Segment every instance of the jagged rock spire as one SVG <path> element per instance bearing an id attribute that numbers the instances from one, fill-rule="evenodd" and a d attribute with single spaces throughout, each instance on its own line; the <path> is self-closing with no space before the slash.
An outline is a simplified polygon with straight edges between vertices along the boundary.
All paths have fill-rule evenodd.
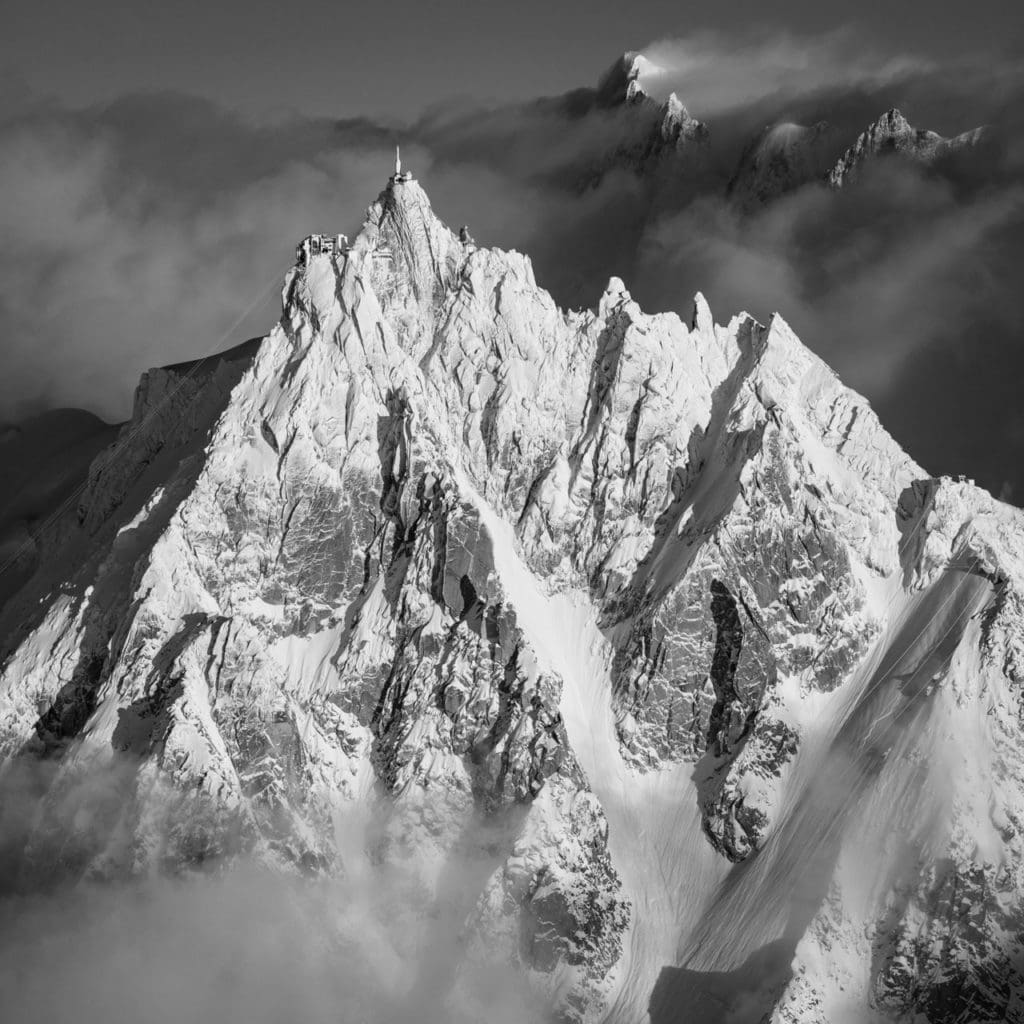
<path id="1" fill-rule="evenodd" d="M 989 134 L 982 127 L 951 138 L 946 138 L 933 131 L 915 128 L 897 108 L 893 107 L 886 111 L 862 132 L 855 141 L 838 160 L 828 176 L 828 183 L 834 188 L 842 187 L 859 176 L 867 164 L 881 156 L 896 154 L 905 159 L 927 167 L 958 152 L 974 147 L 988 138 Z"/>

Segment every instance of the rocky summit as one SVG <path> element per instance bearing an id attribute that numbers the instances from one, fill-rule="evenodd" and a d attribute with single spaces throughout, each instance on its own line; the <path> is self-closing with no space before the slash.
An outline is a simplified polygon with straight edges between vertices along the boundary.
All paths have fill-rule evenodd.
<path id="1" fill-rule="evenodd" d="M 838 188 L 848 183 L 862 173 L 865 164 L 882 156 L 897 155 L 924 166 L 931 166 L 993 142 L 991 130 L 984 126 L 973 129 L 951 138 L 946 138 L 932 131 L 915 129 L 898 109 L 892 108 L 871 124 L 842 155 L 828 174 L 827 179 L 830 186 Z"/>
<path id="2" fill-rule="evenodd" d="M 34 539 L 31 572 L 2 609 L 0 844 L 5 884 L 24 893 L 68 879 L 113 880 L 254 862 L 292 876 L 386 878 L 397 864 L 417 878 L 418 911 L 407 916 L 411 947 L 429 948 L 454 888 L 459 961 L 438 983 L 445 1021 L 490 1020 L 467 981 L 480 964 L 511 971 L 551 1020 L 622 1022 L 1024 1021 L 1024 763 L 1024 516 L 965 481 L 931 478 L 886 433 L 871 410 L 775 317 L 766 326 L 742 314 L 719 326 L 700 295 L 691 320 L 640 311 L 621 280 L 612 279 L 594 311 L 563 312 L 537 283 L 527 257 L 462 241 L 435 217 L 424 190 L 405 173 L 380 193 L 354 243 L 306 253 L 284 280 L 282 317 L 265 338 L 224 356 L 145 374 L 131 421 L 91 465 L 84 491 Z"/>

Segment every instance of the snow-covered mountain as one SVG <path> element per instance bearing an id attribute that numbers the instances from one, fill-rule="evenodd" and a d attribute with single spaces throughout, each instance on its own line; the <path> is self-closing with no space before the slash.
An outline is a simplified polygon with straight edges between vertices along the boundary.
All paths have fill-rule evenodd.
<path id="1" fill-rule="evenodd" d="M 892 155 L 932 169 L 956 171 L 956 160 L 970 162 L 979 147 L 994 148 L 993 130 L 982 126 L 948 139 L 932 131 L 915 129 L 895 107 L 885 112 L 855 137 L 848 123 L 844 129 L 823 119 L 808 125 L 782 120 L 767 125 L 744 145 L 738 159 L 715 151 L 714 127 L 694 117 L 668 85 L 679 74 L 657 65 L 639 51 L 627 51 L 606 71 L 592 95 L 596 109 L 625 114 L 620 141 L 595 168 L 589 166 L 583 180 L 588 184 L 598 183 L 612 168 L 626 168 L 648 183 L 654 210 L 671 209 L 701 196 L 726 194 L 739 209 L 750 212 L 808 184 L 826 184 L 836 189 L 852 184 L 871 162 Z"/>
<path id="2" fill-rule="evenodd" d="M 946 138 L 934 132 L 914 128 L 898 109 L 892 108 L 865 129 L 839 159 L 828 175 L 828 183 L 834 187 L 841 187 L 857 177 L 867 162 L 892 154 L 928 166 L 961 153 L 967 152 L 989 140 L 991 132 L 983 126 L 963 133 L 952 138 Z"/>
<path id="3" fill-rule="evenodd" d="M 929 168 L 939 168 L 958 158 L 969 157 L 973 150 L 992 143 L 992 132 L 982 126 L 949 139 L 930 131 L 915 129 L 898 110 L 892 108 L 871 124 L 845 150 L 840 151 L 842 134 L 825 120 L 810 126 L 782 123 L 769 126 L 747 145 L 728 189 L 730 197 L 743 208 L 754 209 L 802 186 L 817 182 L 840 188 L 855 182 L 869 164 L 881 158 L 895 156 Z"/>
<path id="4" fill-rule="evenodd" d="M 595 183 L 612 168 L 625 168 L 642 177 L 652 179 L 658 188 L 671 193 L 692 187 L 693 178 L 706 161 L 709 132 L 708 126 L 694 117 L 673 91 L 662 102 L 653 95 L 654 84 L 665 72 L 640 53 L 629 50 L 611 66 L 602 77 L 594 94 L 594 101 L 598 109 L 627 114 L 623 139 L 598 167 L 589 169 L 586 181 Z"/>
<path id="5" fill-rule="evenodd" d="M 788 123 L 775 124 L 764 129 L 743 151 L 736 171 L 728 187 L 729 197 L 745 208 L 755 208 L 803 185 L 826 179 L 834 163 L 837 131 L 825 121 L 810 126 Z"/>
<path id="6" fill-rule="evenodd" d="M 650 98 L 651 84 L 665 74 L 665 70 L 638 51 L 625 51 L 603 74 L 598 84 L 596 97 L 598 104 L 603 107 L 613 107 L 626 103 L 636 103 Z"/>
<path id="7" fill-rule="evenodd" d="M 281 320 L 263 340 L 220 359 L 147 373 L 117 443 L 94 461 L 79 505 L 41 538 L 33 575 L 1 611 L 2 878 L 28 890 L 61 875 L 112 878 L 254 859 L 288 873 L 382 875 L 397 863 L 419 880 L 421 913 L 409 914 L 409 943 L 428 948 L 454 871 L 462 959 L 443 984 L 446 1021 L 487 1019 L 470 983 L 473 965 L 509 965 L 563 1020 L 585 1021 L 1023 1021 L 1021 687 L 1024 680 L 1024 515 L 966 482 L 930 478 L 886 433 L 868 406 L 797 340 L 780 316 L 765 326 L 742 314 L 719 326 L 699 295 L 691 321 L 643 312 L 614 278 L 592 312 L 563 312 L 537 283 L 526 256 L 464 243 L 438 220 L 416 181 L 392 179 L 350 248 L 306 259 L 286 275 Z"/>

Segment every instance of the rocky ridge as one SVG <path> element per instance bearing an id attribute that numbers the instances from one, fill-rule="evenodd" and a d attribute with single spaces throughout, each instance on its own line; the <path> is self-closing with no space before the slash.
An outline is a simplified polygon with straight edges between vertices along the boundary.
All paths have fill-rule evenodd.
<path id="1" fill-rule="evenodd" d="M 992 132 L 984 126 L 946 139 L 934 132 L 914 128 L 898 110 L 891 109 L 867 127 L 850 146 L 839 152 L 841 134 L 824 120 L 810 126 L 784 123 L 769 126 L 747 146 L 728 188 L 728 194 L 743 210 L 755 209 L 807 184 L 822 183 L 836 189 L 849 186 L 862 176 L 868 165 L 893 155 L 925 167 L 940 168 L 992 142 Z"/>
<path id="2" fill-rule="evenodd" d="M 627 51 L 604 74 L 593 94 L 596 107 L 609 112 L 623 111 L 629 114 L 621 142 L 599 168 L 588 173 L 588 184 L 597 181 L 613 167 L 625 167 L 649 183 L 656 208 L 681 204 L 710 188 L 721 189 L 740 210 L 749 213 L 808 184 L 825 184 L 836 189 L 848 186 L 861 177 L 868 165 L 891 154 L 925 167 L 952 173 L 967 170 L 975 150 L 996 145 L 992 129 L 982 126 L 948 139 L 932 131 L 915 129 L 895 107 L 882 115 L 847 145 L 849 135 L 824 119 L 807 126 L 787 121 L 769 124 L 745 145 L 729 180 L 717 181 L 711 160 L 712 128 L 693 117 L 674 91 L 663 101 L 672 72 L 656 64 L 638 51 Z"/>
<path id="3" fill-rule="evenodd" d="M 866 163 L 884 156 L 896 155 L 923 165 L 931 166 L 958 153 L 966 152 L 989 140 L 991 133 L 986 127 L 979 127 L 951 138 L 946 138 L 932 131 L 915 129 L 898 109 L 892 108 L 880 117 L 865 130 L 838 160 L 826 178 L 830 186 L 837 188 L 848 184 L 862 173 Z"/>

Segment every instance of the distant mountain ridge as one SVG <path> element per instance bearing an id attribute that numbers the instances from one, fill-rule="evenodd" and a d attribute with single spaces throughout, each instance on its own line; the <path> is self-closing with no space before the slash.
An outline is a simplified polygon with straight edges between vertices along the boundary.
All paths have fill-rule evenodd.
<path id="1" fill-rule="evenodd" d="M 899 110 L 891 107 L 851 141 L 825 119 L 808 126 L 784 121 L 768 125 L 747 143 L 732 174 L 719 186 L 743 209 L 755 209 L 809 183 L 823 183 L 838 189 L 853 183 L 873 162 L 892 155 L 925 167 L 938 167 L 953 157 L 968 155 L 979 146 L 994 144 L 993 130 L 983 125 L 948 139 L 934 132 L 914 128 Z M 671 160 L 678 169 L 707 158 L 704 149 L 713 137 L 713 126 L 696 119 L 673 91 L 663 103 L 653 97 L 672 75 L 637 51 L 628 51 L 604 73 L 594 94 L 599 109 L 628 108 L 649 121 L 639 142 L 619 150 L 612 163 L 631 167 L 640 176 L 658 176 L 662 200 L 683 200 L 693 191 L 693 176 L 675 170 L 666 189 L 666 162 Z M 672 196 L 672 177 L 678 194 Z"/>

